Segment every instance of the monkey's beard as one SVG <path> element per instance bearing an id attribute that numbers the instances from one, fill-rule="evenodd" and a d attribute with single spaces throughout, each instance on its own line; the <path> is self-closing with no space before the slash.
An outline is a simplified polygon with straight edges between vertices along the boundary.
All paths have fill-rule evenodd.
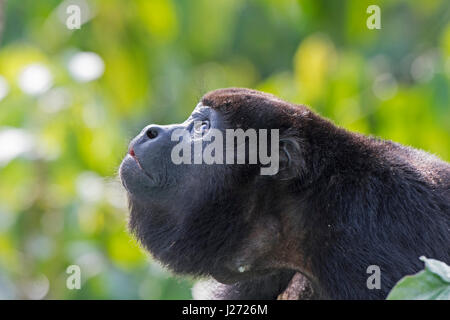
<path id="1" fill-rule="evenodd" d="M 246 229 L 238 215 L 227 217 L 227 219 L 219 219 L 209 210 L 189 210 L 188 208 L 183 212 L 184 218 L 180 218 L 180 216 L 149 205 L 141 205 L 137 202 L 130 201 L 130 211 L 129 228 L 146 250 L 150 252 L 152 256 L 172 271 L 179 274 L 187 274 L 195 276 L 211 276 L 227 279 L 229 271 L 225 267 L 243 240 L 242 230 Z"/>

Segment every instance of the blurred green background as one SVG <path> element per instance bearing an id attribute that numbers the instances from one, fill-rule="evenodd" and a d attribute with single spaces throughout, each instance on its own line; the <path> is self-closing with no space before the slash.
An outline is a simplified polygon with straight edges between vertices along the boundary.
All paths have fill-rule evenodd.
<path id="1" fill-rule="evenodd" d="M 33 0 L 1 1 L 0 90 L 0 299 L 190 299 L 192 280 L 172 277 L 139 248 L 135 240 L 128 235 L 126 201 L 116 174 L 130 139 L 149 123 L 165 123 L 184 121 L 205 91 L 222 87 L 243 86 L 270 92 L 292 102 L 305 104 L 343 127 L 368 134 L 373 134 L 432 152 L 450 161 L 450 113 L 449 94 L 450 72 L 450 2 L 446 0 L 417 1 L 219 0 L 58 1 L 54 0 L 37 1 Z M 66 7 L 73 2 L 80 5 L 83 24 L 79 30 L 68 30 Z M 80 265 L 82 273 L 81 290 L 66 289 L 66 268 L 73 264 Z M 377 3 L 381 9 L 381 30 L 368 30 L 366 7 Z"/>

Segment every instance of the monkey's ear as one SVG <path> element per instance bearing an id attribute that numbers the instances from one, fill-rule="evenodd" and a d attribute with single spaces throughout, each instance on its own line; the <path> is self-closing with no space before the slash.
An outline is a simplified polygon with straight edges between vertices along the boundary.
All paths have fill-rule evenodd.
<path id="1" fill-rule="evenodd" d="M 305 167 L 304 159 L 302 155 L 301 149 L 301 145 L 295 137 L 286 137 L 280 139 L 279 148 L 279 170 L 276 176 L 281 180 L 287 180 L 291 179 L 300 178 Z"/>

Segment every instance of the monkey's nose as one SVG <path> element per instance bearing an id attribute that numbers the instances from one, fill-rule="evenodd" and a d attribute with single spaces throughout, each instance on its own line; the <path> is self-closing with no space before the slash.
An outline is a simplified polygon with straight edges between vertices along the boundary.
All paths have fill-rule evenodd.
<path id="1" fill-rule="evenodd" d="M 154 140 L 161 136 L 163 136 L 169 131 L 167 127 L 169 126 L 162 126 L 153 124 L 144 128 L 144 132 L 143 136 L 148 139 L 150 140 Z"/>
<path id="2" fill-rule="evenodd" d="M 153 127 L 148 128 L 146 131 L 146 136 L 150 139 L 154 139 L 159 135 L 159 131 L 157 127 L 151 126 Z"/>
<path id="3" fill-rule="evenodd" d="M 170 145 L 171 134 L 174 128 L 174 125 L 161 125 L 151 124 L 142 129 L 139 135 L 130 143 L 129 150 L 130 155 L 132 155 L 131 152 L 132 151 L 136 153 L 137 157 L 141 157 L 141 153 L 143 149 L 158 147 L 162 147 L 166 145 Z"/>

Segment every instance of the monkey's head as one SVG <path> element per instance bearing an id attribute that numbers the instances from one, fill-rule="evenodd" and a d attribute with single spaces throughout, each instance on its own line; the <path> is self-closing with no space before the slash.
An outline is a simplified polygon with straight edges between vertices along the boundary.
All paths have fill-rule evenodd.
<path id="1" fill-rule="evenodd" d="M 130 143 L 129 150 L 120 167 L 120 177 L 129 197 L 130 215 L 129 225 L 132 231 L 153 256 L 175 272 L 196 275 L 210 275 L 225 283 L 271 273 L 278 268 L 288 268 L 291 260 L 298 258 L 290 254 L 292 245 L 292 237 L 302 238 L 301 234 L 294 234 L 286 221 L 285 212 L 289 208 L 291 191 L 307 176 L 306 160 L 304 154 L 305 145 L 300 136 L 303 124 L 308 122 L 311 112 L 304 107 L 290 104 L 268 94 L 252 90 L 232 88 L 213 91 L 204 96 L 186 121 L 180 124 L 147 126 Z M 241 140 L 238 134 L 245 134 Z"/>

